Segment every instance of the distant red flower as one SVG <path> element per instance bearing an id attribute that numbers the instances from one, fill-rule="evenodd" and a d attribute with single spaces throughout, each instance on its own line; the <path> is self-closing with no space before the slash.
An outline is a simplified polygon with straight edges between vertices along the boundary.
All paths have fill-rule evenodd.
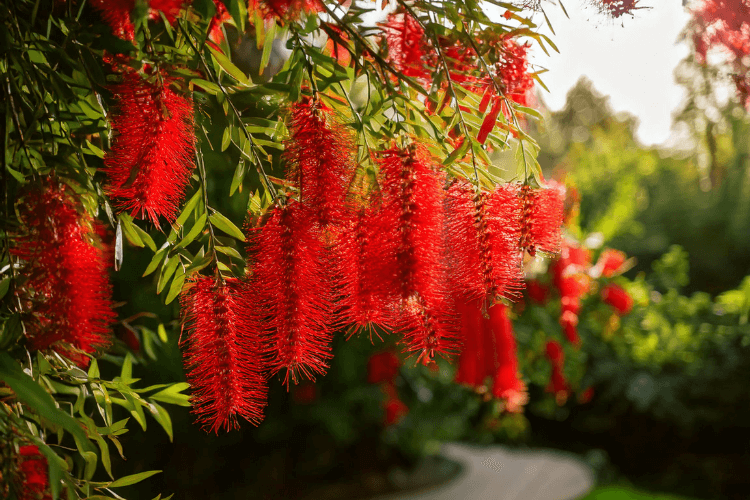
<path id="1" fill-rule="evenodd" d="M 557 403 L 561 405 L 566 401 L 570 391 L 569 385 L 563 373 L 564 359 L 564 353 L 560 344 L 554 340 L 549 340 L 546 345 L 546 356 L 550 363 L 551 369 L 550 382 L 545 390 L 555 395 Z"/>
<path id="2" fill-rule="evenodd" d="M 395 378 L 399 371 L 401 363 L 397 356 L 391 351 L 384 351 L 373 355 L 368 359 L 367 368 L 367 383 L 374 384 L 384 382 L 390 382 Z"/>
<path id="3" fill-rule="evenodd" d="M 426 44 L 424 38 L 424 31 L 418 21 L 406 12 L 398 11 L 389 14 L 386 21 L 382 26 L 388 48 L 388 55 L 387 60 L 400 72 L 409 77 L 424 78 L 428 76 L 429 72 L 425 67 Z"/>
<path id="4" fill-rule="evenodd" d="M 526 185 L 520 188 L 519 194 L 522 204 L 521 227 L 521 246 L 533 256 L 537 250 L 550 254 L 559 253 L 561 244 L 561 235 L 565 194 L 565 188 L 560 184 L 550 181 L 546 186 L 540 189 L 533 189 Z"/>
<path id="5" fill-rule="evenodd" d="M 385 384 L 383 389 L 386 394 L 386 399 L 383 405 L 385 411 L 384 416 L 384 425 L 389 426 L 397 424 L 409 411 L 409 409 L 398 396 L 396 389 L 392 384 Z"/>
<path id="6" fill-rule="evenodd" d="M 380 153 L 376 158 L 379 168 L 383 205 L 379 213 L 385 230 L 380 239 L 385 257 L 381 272 L 384 288 L 391 291 L 400 308 L 400 314 L 392 322 L 393 327 L 404 334 L 409 351 L 417 353 L 421 361 L 428 362 L 435 353 L 446 354 L 455 350 L 455 332 L 450 321 L 451 302 L 447 292 L 447 273 L 443 240 L 443 173 L 435 168 L 434 161 L 424 146 L 413 144 L 402 150 L 395 147 Z"/>
<path id="7" fill-rule="evenodd" d="M 290 138 L 287 142 L 284 157 L 287 163 L 287 179 L 292 180 L 299 188 L 301 205 L 311 213 L 314 220 L 324 227 L 330 223 L 339 222 L 343 212 L 348 185 L 354 172 L 355 160 L 353 153 L 356 148 L 351 137 L 334 115 L 332 110 L 319 101 L 308 100 L 293 105 L 289 126 Z"/>
<path id="8" fill-rule="evenodd" d="M 321 240 L 319 226 L 308 218 L 298 202 L 288 200 L 285 207 L 276 207 L 270 218 L 262 228 L 253 230 L 249 237 L 251 247 L 252 272 L 259 287 L 254 293 L 256 305 L 265 322 L 270 343 L 268 350 L 270 373 L 276 373 L 285 369 L 284 382 L 288 387 L 290 380 L 296 384 L 300 375 L 312 380 L 326 371 L 331 354 L 332 322 L 331 313 L 332 307 L 331 286 L 324 264 L 324 249 Z"/>
<path id="9" fill-rule="evenodd" d="M 313 381 L 305 381 L 294 387 L 292 391 L 292 398 L 295 403 L 301 405 L 308 405 L 314 403 L 318 398 L 318 392 L 317 387 Z"/>
<path id="10" fill-rule="evenodd" d="M 578 402 L 581 404 L 586 404 L 590 402 L 593 398 L 595 394 L 595 391 L 593 387 L 589 387 L 579 394 L 578 398 Z"/>
<path id="11" fill-rule="evenodd" d="M 549 361 L 553 365 L 561 366 L 564 362 L 564 353 L 562 347 L 558 341 L 554 340 L 549 340 L 546 344 L 545 350 L 546 352 L 546 356 Z"/>
<path id="12" fill-rule="evenodd" d="M 601 254 L 597 262 L 596 266 L 600 271 L 601 276 L 608 277 L 612 277 L 613 275 L 617 274 L 627 260 L 627 256 L 624 252 L 614 249 L 606 249 Z"/>
<path id="13" fill-rule="evenodd" d="M 619 315 L 623 315 L 627 314 L 632 310 L 633 304 L 633 300 L 627 292 L 621 287 L 613 283 L 610 283 L 602 289 L 601 294 L 602 300 L 613 307 Z"/>
<path id="14" fill-rule="evenodd" d="M 565 336 L 574 346 L 579 347 L 581 342 L 578 332 L 577 327 L 579 319 L 577 315 L 571 311 L 566 311 L 561 314 L 560 322 Z"/>
<path id="15" fill-rule="evenodd" d="M 473 185 L 464 181 L 457 181 L 447 191 L 449 216 L 447 220 L 449 241 L 452 251 L 452 279 L 454 284 L 467 300 L 488 300 L 488 304 L 501 297 L 511 299 L 517 297 L 519 289 L 523 287 L 522 276 L 521 255 L 518 249 L 520 206 L 513 191 L 501 185 L 492 192 L 477 191 Z"/>
<path id="16" fill-rule="evenodd" d="M 250 290 L 246 284 L 234 278 L 226 278 L 224 282 L 217 281 L 215 277 L 201 276 L 190 281 L 181 297 L 182 321 L 187 333 L 184 339 L 186 375 L 194 391 L 191 401 L 194 413 L 198 415 L 198 420 L 207 431 L 231 430 L 238 427 L 237 418 L 241 417 L 256 425 L 262 421 L 267 391 L 264 378 L 259 321 L 251 307 L 250 297 L 256 292 Z"/>
<path id="17" fill-rule="evenodd" d="M 579 314 L 581 307 L 580 299 L 576 296 L 561 296 L 561 313 L 563 314 L 569 312 L 575 315 Z"/>
<path id="18" fill-rule="evenodd" d="M 99 224 L 75 201 L 72 190 L 55 178 L 47 178 L 41 187 L 30 188 L 24 195 L 23 202 L 18 208 L 23 233 L 16 237 L 11 253 L 25 262 L 24 274 L 26 281 L 22 286 L 21 294 L 32 318 L 25 323 L 30 348 L 42 350 L 51 348 L 81 364 L 87 364 L 88 358 L 82 353 L 92 353 L 110 344 L 110 328 L 115 316 L 112 310 L 111 289 L 108 278 L 109 253 L 97 233 Z"/>
<path id="19" fill-rule="evenodd" d="M 106 173 L 108 177 L 106 192 L 113 198 L 120 209 L 131 211 L 134 217 L 147 218 L 157 226 L 161 215 L 171 223 L 177 216 L 179 205 L 194 169 L 194 146 L 195 142 L 193 105 L 190 99 L 179 94 L 170 88 L 170 80 L 166 77 L 161 84 L 151 83 L 132 71 L 123 75 L 123 81 L 111 87 L 116 100 L 116 109 L 112 116 L 112 128 L 116 134 L 111 150 L 105 157 Z"/>
<path id="20" fill-rule="evenodd" d="M 548 301 L 550 294 L 550 288 L 547 286 L 542 284 L 535 280 L 532 280 L 526 283 L 526 292 L 529 298 L 534 302 L 540 304 L 544 304 Z"/>
<path id="21" fill-rule="evenodd" d="M 20 495 L 19 500 L 51 500 L 51 496 L 49 491 L 48 468 L 47 460 L 41 453 L 36 445 L 25 445 L 19 447 L 19 471 Z"/>

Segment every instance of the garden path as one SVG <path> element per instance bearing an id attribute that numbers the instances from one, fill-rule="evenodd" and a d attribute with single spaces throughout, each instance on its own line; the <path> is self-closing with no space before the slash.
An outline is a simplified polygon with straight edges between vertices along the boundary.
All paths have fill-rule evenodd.
<path id="1" fill-rule="evenodd" d="M 480 447 L 461 444 L 448 444 L 443 447 L 443 456 L 462 464 L 463 469 L 455 479 L 441 486 L 425 490 L 380 497 L 379 500 L 559 500 L 572 500 L 581 497 L 593 488 L 595 478 L 588 466 L 572 456 L 551 450 L 513 450 L 500 446 Z"/>

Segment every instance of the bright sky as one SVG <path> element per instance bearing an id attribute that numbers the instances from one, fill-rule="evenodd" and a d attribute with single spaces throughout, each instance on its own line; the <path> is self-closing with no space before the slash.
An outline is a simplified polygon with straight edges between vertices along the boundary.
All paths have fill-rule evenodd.
<path id="1" fill-rule="evenodd" d="M 550 70 L 541 77 L 551 92 L 541 91 L 542 97 L 550 109 L 559 110 L 564 106 L 567 92 L 584 75 L 590 79 L 599 93 L 610 96 L 610 103 L 615 111 L 626 111 L 638 117 L 640 121 L 636 136 L 646 145 L 665 143 L 670 135 L 671 114 L 681 102 L 683 95 L 682 89 L 674 82 L 673 72 L 678 63 L 689 53 L 686 43 L 677 43 L 679 35 L 690 17 L 680 0 L 641 0 L 641 5 L 648 5 L 654 8 L 635 11 L 635 18 L 624 16 L 615 22 L 598 13 L 583 0 L 562 0 L 571 19 L 566 18 L 559 6 L 547 2 L 542 3 L 556 33 L 553 37 L 548 29 L 544 32 L 553 39 L 561 53 L 551 52 L 551 58 L 535 47 L 533 62 Z M 540 16 L 537 22 L 544 23 L 544 19 Z"/>

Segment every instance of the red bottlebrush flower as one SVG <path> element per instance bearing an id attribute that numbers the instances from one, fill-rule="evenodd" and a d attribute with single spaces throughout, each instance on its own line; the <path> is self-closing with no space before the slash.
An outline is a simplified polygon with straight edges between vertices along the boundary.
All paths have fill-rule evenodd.
<path id="1" fill-rule="evenodd" d="M 379 213 L 386 231 L 382 236 L 384 263 L 381 271 L 382 289 L 391 290 L 400 304 L 402 315 L 391 324 L 406 334 L 410 351 L 419 352 L 419 358 L 431 359 L 435 352 L 443 354 L 454 350 L 455 336 L 450 320 L 451 303 L 446 290 L 447 271 L 444 260 L 445 256 L 443 241 L 443 174 L 433 169 L 433 160 L 422 145 L 411 145 L 405 151 L 395 148 L 382 152 L 377 159 L 383 200 L 382 209 Z"/>
<path id="2" fill-rule="evenodd" d="M 522 276 L 521 255 L 518 250 L 520 206 L 514 193 L 505 186 L 497 186 L 493 193 L 477 192 L 469 182 L 458 181 L 450 187 L 447 194 L 449 211 L 452 213 L 448 220 L 448 232 L 453 258 L 453 281 L 467 300 L 487 299 L 494 300 L 503 297 L 510 299 L 515 298 L 522 287 Z"/>
<path id="3" fill-rule="evenodd" d="M 321 102 L 313 100 L 293 105 L 289 126 L 290 134 L 284 154 L 287 164 L 287 178 L 296 182 L 300 192 L 300 200 L 304 208 L 312 214 L 313 219 L 323 227 L 331 223 L 340 221 L 344 207 L 348 184 L 354 170 L 355 160 L 352 153 L 356 148 L 350 136 L 333 116 L 333 112 Z"/>
<path id="4" fill-rule="evenodd" d="M 526 288 L 529 299 L 536 303 L 540 304 L 544 304 L 548 301 L 550 293 L 550 288 L 547 286 L 542 284 L 535 280 L 530 280 L 532 281 L 527 282 Z"/>
<path id="5" fill-rule="evenodd" d="M 111 151 L 105 157 L 106 172 L 108 176 L 107 192 L 122 210 L 131 210 L 134 217 L 147 218 L 157 225 L 159 217 L 164 216 L 171 224 L 176 218 L 181 200 L 194 168 L 193 152 L 195 143 L 193 106 L 191 100 L 178 94 L 169 88 L 170 81 L 166 79 L 159 85 L 148 82 L 135 73 L 126 73 L 123 82 L 111 87 L 116 99 L 116 110 L 112 119 L 112 127 L 116 134 Z"/>
<path id="6" fill-rule="evenodd" d="M 693 13 L 694 21 L 693 41 L 695 45 L 698 62 L 705 63 L 707 52 L 717 48 L 725 57 L 725 61 L 732 70 L 732 78 L 736 86 L 739 99 L 746 109 L 750 109 L 750 2 L 746 0 L 704 0 L 698 3 Z"/>
<path id="7" fill-rule="evenodd" d="M 135 37 L 134 26 L 130 16 L 135 7 L 135 0 L 91 0 L 92 6 L 98 10 L 103 19 L 110 27 L 114 35 L 126 40 L 133 41 Z M 170 25 L 174 23 L 184 5 L 190 3 L 190 0 L 149 0 L 149 18 L 153 20 L 159 19 L 162 12 Z"/>
<path id="8" fill-rule="evenodd" d="M 29 306 L 31 321 L 26 322 L 26 334 L 31 348 L 41 350 L 51 348 L 85 365 L 88 359 L 82 353 L 92 353 L 110 344 L 110 328 L 115 316 L 112 310 L 111 289 L 108 278 L 109 254 L 97 233 L 99 224 L 75 202 L 71 190 L 54 178 L 48 178 L 42 188 L 29 190 L 19 208 L 20 221 L 26 232 L 18 236 L 11 251 L 15 256 L 25 261 L 23 299 Z"/>
<path id="9" fill-rule="evenodd" d="M 574 346 L 579 347 L 581 342 L 577 330 L 578 320 L 578 316 L 571 311 L 566 311 L 561 314 L 560 322 L 565 336 Z"/>
<path id="10" fill-rule="evenodd" d="M 507 37 L 503 41 L 501 55 L 501 59 L 496 66 L 496 73 L 502 81 L 504 89 L 504 95 L 522 106 L 528 106 L 533 95 L 531 92 L 535 81 L 528 71 L 528 50 L 530 46 L 528 43 L 520 44 L 513 38 Z"/>
<path id="11" fill-rule="evenodd" d="M 520 197 L 522 204 L 521 227 L 521 247 L 526 249 L 533 257 L 537 250 L 550 254 L 559 253 L 561 242 L 561 232 L 565 195 L 565 188 L 558 183 L 550 182 L 544 189 L 532 189 L 527 185 L 520 187 Z"/>
<path id="12" fill-rule="evenodd" d="M 602 13 L 614 19 L 620 18 L 624 15 L 628 14 L 632 15 L 635 10 L 642 8 L 638 6 L 640 0 L 592 0 L 595 7 Z"/>
<path id="13" fill-rule="evenodd" d="M 237 417 L 242 417 L 257 426 L 263 419 L 263 409 L 266 404 L 266 386 L 262 371 L 260 324 L 250 306 L 250 297 L 256 292 L 248 290 L 248 285 L 236 279 L 228 278 L 221 282 L 212 277 L 202 276 L 190 281 L 181 298 L 183 328 L 188 332 L 182 343 L 186 346 L 185 363 L 188 379 L 194 391 L 191 401 L 193 409 L 204 429 L 218 433 L 221 428 L 227 431 L 238 427 Z"/>
<path id="14" fill-rule="evenodd" d="M 19 500 L 51 500 L 51 496 L 49 492 L 48 467 L 47 460 L 40 452 L 36 445 L 25 445 L 19 447 L 19 469 L 20 495 Z"/>
<path id="15" fill-rule="evenodd" d="M 133 41 L 135 37 L 134 26 L 130 16 L 135 7 L 135 0 L 91 0 L 91 5 L 98 10 L 104 22 L 109 25 L 114 35 L 126 40 Z"/>
<path id="16" fill-rule="evenodd" d="M 224 41 L 224 34 L 221 28 L 223 23 L 231 19 L 231 15 L 227 10 L 224 4 L 221 0 L 213 0 L 216 10 L 215 14 L 210 21 L 208 29 L 208 39 L 216 44 L 218 44 Z"/>
<path id="17" fill-rule="evenodd" d="M 324 374 L 328 367 L 327 360 L 331 358 L 331 348 L 329 344 L 332 337 L 331 318 L 332 303 L 329 279 L 324 266 L 324 248 L 321 242 L 319 226 L 306 217 L 299 203 L 289 200 L 284 208 L 275 208 L 271 217 L 265 225 L 249 238 L 255 254 L 254 277 L 261 287 L 257 292 L 258 310 L 263 312 L 270 344 L 269 351 L 269 370 L 274 374 L 285 368 L 284 383 L 288 386 L 290 378 L 296 384 L 300 374 L 313 381 L 316 374 Z"/>
<path id="18" fill-rule="evenodd" d="M 320 12 L 324 12 L 325 10 L 320 0 L 248 0 L 248 12 L 259 12 L 263 18 L 267 20 L 274 19 L 281 21 L 293 21 L 299 18 L 302 13 L 310 15 Z"/>
<path id="19" fill-rule="evenodd" d="M 493 339 L 488 319 L 481 314 L 481 304 L 479 300 L 467 302 L 460 298 L 456 298 L 456 308 L 461 327 L 461 338 L 463 343 L 455 379 L 456 383 L 464 384 L 476 389 L 484 385 L 486 377 L 494 376 L 496 370 L 494 346 L 490 349 L 485 349 L 485 338 Z"/>
<path id="20" fill-rule="evenodd" d="M 385 257 L 380 239 L 387 229 L 382 226 L 383 219 L 378 212 L 378 208 L 371 205 L 356 207 L 352 207 L 344 213 L 344 219 L 338 235 L 338 243 L 335 247 L 336 268 L 341 281 L 338 305 L 340 309 L 339 315 L 343 324 L 353 326 L 352 332 L 360 328 L 371 328 L 375 325 L 387 326 L 390 312 L 388 281 L 383 279 L 382 272 Z"/>
<path id="21" fill-rule="evenodd" d="M 401 365 L 401 363 L 397 356 L 392 351 L 385 351 L 372 355 L 369 359 L 367 365 L 367 383 L 374 384 L 384 382 L 392 382 L 398 373 Z"/>
<path id="22" fill-rule="evenodd" d="M 429 76 L 429 72 L 425 67 L 425 48 L 424 31 L 418 21 L 406 12 L 398 11 L 389 14 L 385 23 L 382 27 L 388 47 L 388 55 L 387 60 L 400 72 L 406 76 L 418 78 L 424 78 Z"/>
<path id="23" fill-rule="evenodd" d="M 602 252 L 596 265 L 596 267 L 600 275 L 606 277 L 611 277 L 618 273 L 625 263 L 628 258 L 624 252 L 614 249 L 607 249 Z"/>
<path id="24" fill-rule="evenodd" d="M 508 316 L 507 307 L 503 304 L 497 304 L 489 309 L 490 321 L 495 339 L 498 367 L 495 375 L 492 392 L 495 397 L 506 400 L 506 410 L 510 412 L 520 412 L 528 400 L 525 383 L 520 379 L 519 372 L 516 345 L 512 324 Z"/>
<path id="25" fill-rule="evenodd" d="M 153 20 L 160 19 L 160 13 L 163 13 L 168 23 L 173 24 L 184 6 L 192 2 L 190 0 L 149 0 L 149 17 Z"/>
<path id="26" fill-rule="evenodd" d="M 623 315 L 627 314 L 632 310 L 633 304 L 633 300 L 627 292 L 621 287 L 613 283 L 610 283 L 602 289 L 601 294 L 602 300 L 613 307 L 619 315 Z"/>

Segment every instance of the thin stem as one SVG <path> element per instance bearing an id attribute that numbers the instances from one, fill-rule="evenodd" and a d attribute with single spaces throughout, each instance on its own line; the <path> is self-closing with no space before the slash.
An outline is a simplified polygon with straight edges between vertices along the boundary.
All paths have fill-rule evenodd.
<path id="1" fill-rule="evenodd" d="M 514 125 L 519 132 L 519 144 L 521 148 L 524 165 L 524 184 L 528 184 L 528 169 L 524 144 L 523 140 L 520 136 L 520 124 L 514 109 L 509 98 L 505 94 L 503 90 L 496 81 L 485 59 L 483 58 L 475 41 L 469 32 L 466 23 L 462 20 L 463 33 L 466 33 L 466 38 L 476 53 L 478 58 L 488 75 L 499 97 L 504 100 L 506 106 L 511 116 Z"/>
<path id="2" fill-rule="evenodd" d="M 464 135 L 467 140 L 471 140 L 467 124 L 460 106 L 458 97 L 456 93 L 448 65 L 436 34 L 432 33 L 431 39 L 440 60 L 449 86 L 450 92 L 456 102 L 456 108 L 463 130 Z M 476 184 L 476 189 L 480 191 L 480 182 L 476 160 L 476 155 L 474 149 L 474 145 L 470 143 L 472 158 L 472 164 L 475 176 Z M 402 0 L 398 1 L 420 25 L 425 32 L 427 31 L 424 25 L 411 8 Z"/>
<path id="3" fill-rule="evenodd" d="M 207 178 L 205 166 L 202 155 L 196 145 L 195 151 L 201 183 L 201 187 L 204 205 L 206 212 L 208 213 L 210 209 L 208 201 L 207 188 Z M 213 260 L 216 266 L 216 272 L 223 286 L 224 283 L 224 279 L 222 274 L 219 269 L 218 262 L 219 264 L 218 255 L 216 249 L 216 239 L 213 225 L 211 222 L 209 217 L 206 218 L 209 230 L 209 249 L 212 253 Z"/>
<path id="4" fill-rule="evenodd" d="M 202 66 L 207 75 L 212 78 L 220 89 L 239 123 L 244 134 L 250 143 L 251 149 L 253 156 L 250 160 L 254 162 L 263 182 L 264 186 L 271 194 L 273 199 L 276 200 L 283 205 L 284 203 L 266 173 L 256 149 L 254 137 L 247 129 L 238 110 L 230 98 L 226 89 L 222 84 L 219 79 L 210 69 L 202 53 L 196 47 L 187 31 L 184 27 L 180 19 L 177 24 L 191 47 L 198 56 Z"/>

